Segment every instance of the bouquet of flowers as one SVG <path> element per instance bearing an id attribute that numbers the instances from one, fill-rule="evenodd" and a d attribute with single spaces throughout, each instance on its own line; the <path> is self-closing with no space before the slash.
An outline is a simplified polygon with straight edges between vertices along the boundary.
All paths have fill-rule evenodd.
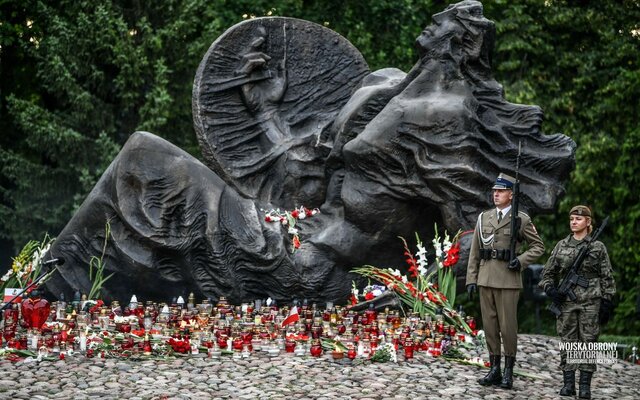
<path id="1" fill-rule="evenodd" d="M 297 221 L 300 220 L 317 215 L 321 211 L 317 208 L 312 210 L 302 206 L 291 211 L 280 211 L 280 209 L 273 209 L 265 212 L 265 222 L 278 223 L 285 227 L 288 227 L 288 233 L 292 235 L 292 253 L 301 246 L 298 230 L 295 226 Z"/>
<path id="2" fill-rule="evenodd" d="M 32 281 L 40 276 L 43 257 L 49 250 L 54 240 L 46 235 L 42 242 L 32 240 L 27 243 L 20 252 L 13 260 L 12 266 L 0 280 L 0 289 L 11 288 L 18 288 L 22 289 L 29 285 Z M 56 269 L 53 269 L 49 274 L 41 279 L 41 283 L 44 283 L 48 277 Z"/>
<path id="3" fill-rule="evenodd" d="M 427 250 L 416 233 L 418 251 L 415 255 L 411 252 L 405 239 L 400 237 L 404 247 L 404 253 L 408 266 L 409 278 L 397 269 L 388 268 L 384 269 L 369 265 L 356 268 L 353 272 L 381 282 L 388 290 L 392 290 L 404 304 L 422 316 L 428 315 L 435 316 L 437 310 L 441 310 L 445 318 L 451 323 L 468 333 L 472 331 L 461 316 L 455 311 L 454 306 L 456 285 L 455 278 L 452 268 L 459 260 L 459 231 L 451 241 L 446 232 L 443 242 L 437 234 L 433 241 L 435 252 L 437 269 L 429 272 L 427 257 Z"/>
<path id="4" fill-rule="evenodd" d="M 362 296 L 360 296 L 360 291 L 356 286 L 355 282 L 352 282 L 351 301 L 352 305 L 354 305 L 361 301 L 360 298 L 363 297 L 364 301 L 368 301 L 373 299 L 381 295 L 386 292 L 387 288 L 382 285 L 373 285 L 369 283 L 362 291 Z"/>

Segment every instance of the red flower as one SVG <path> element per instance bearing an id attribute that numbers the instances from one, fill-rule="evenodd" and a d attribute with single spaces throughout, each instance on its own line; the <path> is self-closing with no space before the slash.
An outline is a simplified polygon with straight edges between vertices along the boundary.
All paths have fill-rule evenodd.
<path id="1" fill-rule="evenodd" d="M 353 294 L 351 296 L 351 304 L 354 305 L 358 303 L 358 301 L 357 297 Z"/>
<path id="2" fill-rule="evenodd" d="M 406 286 L 415 298 L 417 291 L 416 289 L 411 282 L 407 282 L 405 286 Z"/>
<path id="3" fill-rule="evenodd" d="M 170 338 L 167 343 L 170 345 L 175 352 L 185 354 L 187 353 L 192 349 L 188 340 L 177 340 L 173 338 Z"/>
<path id="4" fill-rule="evenodd" d="M 443 266 L 446 267 L 450 267 L 454 265 L 458 262 L 459 258 L 460 243 L 456 241 L 456 243 L 452 245 L 445 256 L 445 260 L 443 262 Z"/>
<path id="5" fill-rule="evenodd" d="M 367 300 L 371 300 L 375 297 L 373 293 L 371 292 L 367 292 L 364 297 L 366 301 Z"/>
<path id="6" fill-rule="evenodd" d="M 293 237 L 293 245 L 295 249 L 296 249 L 300 248 L 301 244 L 301 243 L 298 236 L 296 235 L 294 236 Z"/>
<path id="7" fill-rule="evenodd" d="M 268 222 L 272 222 L 273 220 L 274 219 L 270 216 L 269 215 L 265 216 L 265 221 Z"/>
<path id="8" fill-rule="evenodd" d="M 296 209 L 291 212 L 291 216 L 296 219 L 299 217 L 299 211 Z"/>
<path id="9" fill-rule="evenodd" d="M 313 211 L 306 208 L 304 208 L 305 215 L 308 217 L 313 216 Z"/>
<path id="10" fill-rule="evenodd" d="M 96 304 L 92 307 L 89 310 L 90 313 L 94 313 L 99 312 L 101 308 L 104 304 L 103 300 L 97 300 Z"/>
<path id="11" fill-rule="evenodd" d="M 428 291 L 426 293 L 429 300 L 433 302 L 439 303 L 439 301 L 435 295 L 432 292 Z"/>

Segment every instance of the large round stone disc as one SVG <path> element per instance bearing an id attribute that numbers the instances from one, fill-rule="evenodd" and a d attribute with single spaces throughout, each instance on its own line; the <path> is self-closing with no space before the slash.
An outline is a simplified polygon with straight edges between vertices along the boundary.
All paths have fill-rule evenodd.
<path id="1" fill-rule="evenodd" d="M 206 164 L 246 196 L 286 207 L 302 204 L 316 206 L 322 203 L 326 187 L 324 173 L 324 163 L 332 139 L 323 137 L 323 131 L 332 121 L 368 72 L 368 66 L 359 51 L 344 38 L 332 30 L 308 21 L 281 17 L 268 17 L 244 21 L 230 28 L 213 43 L 200 64 L 195 79 L 193 93 L 193 111 L 195 128 Z M 261 91 L 263 98 L 272 97 L 276 99 L 257 108 L 249 107 L 242 93 L 244 88 Z M 247 59 L 256 53 L 265 54 L 269 57 L 266 63 L 247 72 Z M 285 87 L 282 95 L 268 91 L 278 82 Z"/>

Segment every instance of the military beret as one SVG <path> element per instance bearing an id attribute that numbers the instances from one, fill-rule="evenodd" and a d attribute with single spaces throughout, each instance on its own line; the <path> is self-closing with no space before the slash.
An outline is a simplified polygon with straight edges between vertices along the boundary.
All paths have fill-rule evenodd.
<path id="1" fill-rule="evenodd" d="M 503 173 L 500 173 L 496 180 L 496 181 L 493 186 L 492 189 L 513 189 L 513 186 L 515 182 L 515 178 Z"/>
<path id="2" fill-rule="evenodd" d="M 577 215 L 582 216 L 591 217 L 592 215 L 590 208 L 586 206 L 582 205 L 577 205 L 572 208 L 569 215 Z"/>

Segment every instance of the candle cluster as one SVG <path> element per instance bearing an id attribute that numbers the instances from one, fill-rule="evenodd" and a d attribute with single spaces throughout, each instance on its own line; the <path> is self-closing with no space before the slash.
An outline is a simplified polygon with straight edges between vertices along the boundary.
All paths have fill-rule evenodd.
<path id="1" fill-rule="evenodd" d="M 214 304 L 206 298 L 197 304 L 192 293 L 186 303 L 180 298 L 170 304 L 138 301 L 135 295 L 124 307 L 115 301 L 108 306 L 101 301 L 75 300 L 69 303 L 59 301 L 51 303 L 39 297 L 28 299 L 5 310 L 2 321 L 3 345 L 5 349 L 31 352 L 42 357 L 63 357 L 76 352 L 86 356 L 139 358 L 193 355 L 216 358 L 226 355 L 236 358 L 247 358 L 260 352 L 274 357 L 282 352 L 317 357 L 330 353 L 334 359 L 370 359 L 376 361 L 397 360 L 397 354 L 402 354 L 405 360 L 411 359 L 416 351 L 423 351 L 436 358 L 458 343 L 470 341 L 472 336 L 446 323 L 442 314 L 422 318 L 416 313 L 401 315 L 401 310 L 386 310 L 378 312 L 372 308 L 362 312 L 329 303 L 323 308 L 308 303 L 287 305 L 280 307 L 270 300 L 230 305 L 223 296 Z M 475 331 L 475 319 L 467 317 L 467 325 Z M 39 317 L 30 319 L 27 310 Z"/>

